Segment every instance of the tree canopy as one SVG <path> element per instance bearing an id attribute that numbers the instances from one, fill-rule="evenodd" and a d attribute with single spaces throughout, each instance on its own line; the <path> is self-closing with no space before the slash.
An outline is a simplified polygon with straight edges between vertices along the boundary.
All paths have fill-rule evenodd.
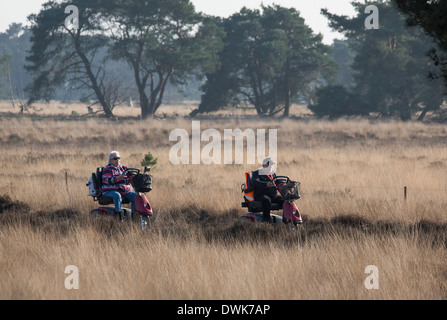
<path id="1" fill-rule="evenodd" d="M 112 40 L 112 45 L 109 50 L 112 58 L 117 60 L 124 59 L 133 70 L 135 82 L 139 94 L 143 117 L 153 116 L 162 103 L 165 90 L 169 81 L 181 84 L 194 74 L 200 75 L 201 70 L 213 71 L 217 60 L 216 54 L 221 50 L 221 36 L 217 27 L 213 20 L 195 12 L 194 7 L 189 0 L 134 0 L 122 1 L 112 0 L 106 1 L 107 5 L 103 13 L 107 26 L 107 32 Z"/>
<path id="2" fill-rule="evenodd" d="M 327 79 L 331 79 L 335 72 L 335 63 L 329 58 L 330 48 L 322 43 L 322 34 L 315 35 L 307 25 L 296 9 L 288 9 L 275 5 L 273 6 L 262 6 L 262 10 L 252 10 L 245 8 L 220 22 L 226 34 L 224 41 L 224 48 L 220 54 L 220 67 L 216 72 L 207 74 L 207 81 L 204 86 L 204 93 L 198 112 L 207 112 L 217 110 L 230 105 L 238 105 L 245 102 L 253 105 L 259 115 L 273 115 L 282 111 L 288 116 L 292 98 L 307 94 L 319 83 Z"/>
<path id="3" fill-rule="evenodd" d="M 94 97 L 102 107 L 104 112 L 108 116 L 113 116 L 114 101 L 106 98 L 116 96 L 117 88 L 112 85 L 114 79 L 105 72 L 103 61 L 97 61 L 98 51 L 105 50 L 108 41 L 102 33 L 102 27 L 100 17 L 101 1 L 72 0 L 59 3 L 52 1 L 45 3 L 42 10 L 37 14 L 28 17 L 32 23 L 31 30 L 32 34 L 31 41 L 32 45 L 28 59 L 29 64 L 26 69 L 36 76 L 29 89 L 30 97 L 28 103 L 30 104 L 39 99 L 50 100 L 54 95 L 56 88 L 64 85 L 71 89 L 87 89 L 90 97 Z M 66 17 L 65 8 L 70 5 L 75 5 L 82 14 L 77 29 L 69 29 L 65 23 Z"/>
<path id="4" fill-rule="evenodd" d="M 197 12 L 190 0 L 51 0 L 44 4 L 40 12 L 30 16 L 31 26 L 29 31 L 13 24 L 7 34 L 0 34 L 0 95 L 14 97 L 27 82 L 28 105 L 40 100 L 50 100 L 61 93 L 82 95 L 82 101 L 99 105 L 106 116 L 112 117 L 114 107 L 132 99 L 139 102 L 142 118 L 154 116 L 164 101 L 168 86 L 181 87 L 195 81 L 203 92 L 199 107 L 193 114 L 215 111 L 226 107 L 250 106 L 261 116 L 289 115 L 291 104 L 299 99 L 318 97 L 317 104 L 311 102 L 310 109 L 318 116 L 340 117 L 346 115 L 375 115 L 384 117 L 397 116 L 404 120 L 411 119 L 417 112 L 421 121 L 429 111 L 439 110 L 446 92 L 441 79 L 447 87 L 446 0 L 429 1 L 421 0 L 378 0 L 365 3 L 353 2 L 357 14 L 353 17 L 333 14 L 324 8 L 321 12 L 329 21 L 331 27 L 345 35 L 347 40 L 335 41 L 331 47 L 322 43 L 322 34 L 315 34 L 296 9 L 277 5 L 263 6 L 257 10 L 244 8 L 227 18 L 212 17 Z M 17 68 L 17 59 L 23 56 L 29 40 L 26 70 L 34 76 L 32 80 L 11 75 L 10 68 Z M 373 29 L 367 28 L 366 22 L 369 18 L 364 9 L 371 4 L 379 8 L 380 18 Z M 73 5 L 79 13 L 79 26 L 75 29 L 66 25 L 67 14 L 64 9 Z"/>
<path id="5" fill-rule="evenodd" d="M 430 67 L 434 67 L 427 55 L 427 53 L 434 42 L 419 29 L 410 29 L 406 26 L 404 17 L 391 2 L 377 1 L 365 4 L 359 3 L 353 3 L 357 12 L 357 16 L 350 18 L 346 16 L 332 14 L 325 9 L 321 11 L 329 20 L 332 28 L 345 34 L 351 41 L 351 45 L 356 54 L 353 64 L 355 85 L 351 91 L 360 96 L 363 102 L 353 106 L 345 104 L 346 114 L 364 114 L 365 110 L 354 111 L 358 107 L 370 112 L 374 112 L 382 116 L 390 116 L 397 115 L 403 120 L 407 120 L 424 106 L 424 114 L 429 110 L 434 110 L 442 105 L 443 97 L 439 83 L 430 81 L 427 77 Z M 369 30 L 365 28 L 365 7 L 372 4 L 378 7 L 380 14 L 380 28 Z M 343 114 L 339 107 L 334 109 L 339 115 Z M 328 108 L 326 113 L 330 115 L 332 111 Z"/>
<path id="6" fill-rule="evenodd" d="M 416 26 L 420 27 L 435 40 L 437 46 L 432 47 L 429 54 L 436 66 L 439 67 L 439 72 L 433 71 L 429 74 L 433 78 L 442 78 L 447 88 L 447 5 L 447 0 L 428 1 L 426 0 L 393 0 L 401 11 L 407 15 L 407 24 L 414 27 Z"/>
<path id="7" fill-rule="evenodd" d="M 123 81 L 115 74 L 111 74 L 105 66 L 109 61 L 125 61 L 134 73 L 134 82 L 137 89 L 143 118 L 154 115 L 161 104 L 168 82 L 182 83 L 192 74 L 200 75 L 201 71 L 211 72 L 217 60 L 214 56 L 220 49 L 221 37 L 213 19 L 198 14 L 189 0 L 100 0 L 96 1 L 78 0 L 67 0 L 60 3 L 53 1 L 47 2 L 40 14 L 29 16 L 32 23 L 32 47 L 28 60 L 31 64 L 27 67 L 35 76 L 35 80 L 29 90 L 31 96 L 30 103 L 38 99 L 50 99 L 54 94 L 56 88 L 69 83 L 70 87 L 78 89 L 86 89 L 101 105 L 107 116 L 113 116 L 113 107 L 129 96 Z M 76 6 L 80 14 L 79 29 L 73 31 L 65 25 L 64 9 L 70 5 Z M 99 52 L 107 52 L 102 60 L 98 60 Z"/>

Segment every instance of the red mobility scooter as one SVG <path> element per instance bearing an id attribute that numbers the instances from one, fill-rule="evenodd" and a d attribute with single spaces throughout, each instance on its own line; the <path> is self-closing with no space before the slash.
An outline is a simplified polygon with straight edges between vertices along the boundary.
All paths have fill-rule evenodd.
<path id="1" fill-rule="evenodd" d="M 135 219 L 139 221 L 142 229 L 145 229 L 150 224 L 150 219 L 153 215 L 153 210 L 145 194 L 152 190 L 152 176 L 147 172 L 150 172 L 150 167 L 145 167 L 143 173 L 140 173 L 140 169 L 136 168 L 128 168 L 125 173 L 127 176 L 134 190 L 137 194 L 135 197 L 135 212 L 132 216 L 131 209 L 125 208 L 122 209 L 122 216 L 118 218 L 125 220 Z M 109 205 L 113 205 L 113 198 L 105 196 L 101 190 L 102 182 L 103 167 L 99 167 L 92 175 L 87 185 L 89 188 L 89 196 L 93 197 L 94 201 L 99 203 L 101 206 L 91 211 L 91 215 L 96 216 L 108 216 L 115 217 L 115 207 Z M 128 204 L 131 202 L 123 198 L 122 204 Z"/>
<path id="2" fill-rule="evenodd" d="M 295 202 L 297 200 L 301 198 L 300 191 L 300 182 L 291 180 L 288 176 L 278 176 L 272 181 L 281 195 L 284 201 L 283 206 L 276 203 L 272 203 L 271 211 L 282 211 L 282 214 L 271 214 L 272 223 L 275 224 L 290 223 L 292 227 L 302 224 L 302 217 Z M 260 201 L 255 201 L 254 194 L 254 186 L 251 179 L 252 177 L 252 172 L 245 172 L 245 182 L 241 187 L 244 202 L 241 203 L 242 207 L 248 209 L 248 213 L 240 218 L 246 220 L 254 222 L 263 222 L 262 205 Z"/>

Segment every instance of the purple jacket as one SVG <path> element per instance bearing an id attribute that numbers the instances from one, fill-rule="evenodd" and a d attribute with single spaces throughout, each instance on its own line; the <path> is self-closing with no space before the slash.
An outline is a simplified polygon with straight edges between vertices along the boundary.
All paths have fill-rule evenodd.
<path id="1" fill-rule="evenodd" d="M 127 178 L 119 182 L 115 181 L 116 177 L 123 174 L 128 168 L 125 166 L 116 167 L 109 163 L 103 170 L 102 179 L 103 184 L 101 188 L 103 192 L 110 191 L 117 191 L 123 194 L 127 193 L 131 191 L 131 187 Z"/>

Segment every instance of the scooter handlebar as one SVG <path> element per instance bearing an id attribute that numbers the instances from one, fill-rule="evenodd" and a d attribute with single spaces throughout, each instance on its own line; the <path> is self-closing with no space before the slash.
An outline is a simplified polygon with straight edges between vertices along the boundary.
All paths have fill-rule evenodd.
<path id="1" fill-rule="evenodd" d="M 129 177 L 129 176 L 138 175 L 140 173 L 140 169 L 136 168 L 127 168 L 127 169 L 124 173 L 125 175 Z"/>

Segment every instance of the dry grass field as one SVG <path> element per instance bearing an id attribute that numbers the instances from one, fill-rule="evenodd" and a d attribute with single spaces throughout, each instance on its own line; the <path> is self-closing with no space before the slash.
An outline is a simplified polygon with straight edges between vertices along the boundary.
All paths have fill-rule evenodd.
<path id="1" fill-rule="evenodd" d="M 252 119 L 249 114 L 223 114 L 218 117 L 201 120 L 201 129 L 278 129 L 278 172 L 300 181 L 302 199 L 297 201 L 305 222 L 300 230 L 292 232 L 286 228 L 240 222 L 238 218 L 243 215 L 241 187 L 245 171 L 257 169 L 251 165 L 172 165 L 169 159 L 169 151 L 175 143 L 169 141 L 169 133 L 177 127 L 191 132 L 192 119 L 185 117 L 192 107 L 164 107 L 156 119 L 138 120 L 136 111 L 133 118 L 114 121 L 85 117 L 70 117 L 72 110 L 83 116 L 87 107 L 81 106 L 53 106 L 53 112 L 66 115 L 61 119 L 46 118 L 40 111 L 40 119 L 28 116 L 0 117 L 0 280 L 0 299 L 247 299 L 270 300 L 335 299 L 445 299 L 447 295 L 447 198 L 447 129 L 446 125 L 359 120 L 317 121 L 304 116 L 302 120 L 272 120 Z M 108 152 L 119 149 L 124 164 L 130 167 L 140 167 L 145 154 L 150 151 L 159 161 L 153 172 L 153 191 L 147 195 L 155 211 L 154 224 L 143 233 L 135 224 L 121 224 L 112 219 L 93 219 L 88 213 L 98 205 L 88 196 L 87 181 L 96 167 L 106 165 Z M 67 290 L 64 285 L 67 275 L 63 272 L 69 264 L 79 268 L 79 290 Z M 380 289 L 367 290 L 364 283 L 368 275 L 364 270 L 371 264 L 379 269 Z M 11 106 L 0 104 L 0 112 L 11 112 Z M 126 116 L 127 107 L 116 111 L 118 116 Z M 407 199 L 403 198 L 407 186 Z"/>

